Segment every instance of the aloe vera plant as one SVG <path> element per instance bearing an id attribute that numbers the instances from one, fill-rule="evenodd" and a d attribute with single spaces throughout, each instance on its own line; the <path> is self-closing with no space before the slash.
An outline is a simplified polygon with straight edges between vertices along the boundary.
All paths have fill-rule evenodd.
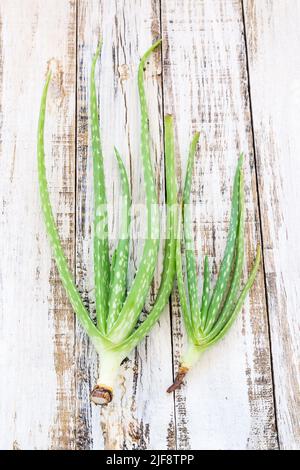
<path id="1" fill-rule="evenodd" d="M 111 260 L 109 254 L 107 211 L 103 158 L 101 146 L 95 80 L 95 67 L 101 51 L 100 43 L 92 61 L 90 103 L 94 185 L 94 273 L 96 308 L 96 325 L 92 320 L 82 301 L 71 274 L 61 244 L 50 202 L 46 176 L 44 146 L 44 130 L 47 94 L 51 75 L 48 75 L 42 96 L 38 128 L 38 170 L 41 204 L 47 231 L 60 277 L 72 306 L 77 316 L 100 356 L 100 372 L 98 381 L 90 396 L 95 404 L 107 404 L 113 399 L 114 385 L 120 364 L 129 353 L 148 333 L 159 317 L 167 302 L 172 289 L 176 268 L 177 198 L 174 155 L 173 121 L 171 116 L 165 116 L 165 153 L 167 200 L 167 235 L 161 284 L 153 308 L 141 324 L 137 325 L 152 281 L 157 263 L 158 253 L 160 243 L 159 234 L 160 229 L 157 197 L 150 153 L 150 140 L 147 108 L 143 77 L 143 73 L 148 57 L 161 41 L 157 41 L 144 55 L 140 62 L 138 73 L 138 84 L 141 112 L 141 151 L 146 197 L 147 223 L 147 234 L 139 266 L 131 286 L 127 293 L 127 276 L 129 245 L 130 203 L 130 192 L 126 170 L 118 151 L 114 150 L 120 174 L 123 200 L 121 236 Z"/>
<path id="2" fill-rule="evenodd" d="M 181 221 L 178 227 L 179 233 L 176 250 L 176 267 L 178 288 L 183 318 L 188 340 L 187 350 L 181 359 L 179 369 L 174 382 L 167 391 L 172 392 L 181 386 L 187 373 L 198 360 L 204 351 L 222 338 L 230 328 L 243 306 L 246 297 L 254 282 L 260 263 L 260 249 L 258 245 L 256 258 L 249 277 L 245 285 L 241 288 L 241 281 L 243 269 L 244 253 L 244 196 L 243 155 L 240 156 L 235 174 L 233 190 L 230 226 L 224 256 L 213 292 L 210 286 L 210 276 L 208 259 L 206 255 L 204 262 L 203 289 L 201 303 L 198 295 L 197 286 L 196 257 L 192 239 L 192 234 L 190 218 L 190 197 L 193 165 L 199 134 L 196 133 L 190 146 L 183 196 L 182 215 L 184 230 L 184 239 L 186 263 L 188 296 L 186 292 L 182 266 L 181 245 Z"/>

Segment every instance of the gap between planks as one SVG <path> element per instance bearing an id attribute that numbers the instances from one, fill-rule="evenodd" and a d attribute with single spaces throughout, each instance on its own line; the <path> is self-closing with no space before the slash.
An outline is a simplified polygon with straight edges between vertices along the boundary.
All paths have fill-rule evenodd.
<path id="1" fill-rule="evenodd" d="M 251 124 L 252 144 L 254 159 L 257 200 L 257 206 L 259 217 L 259 228 L 261 244 L 261 254 L 264 285 L 265 298 L 267 314 L 268 332 L 270 362 L 271 370 L 274 410 L 274 419 L 276 431 L 276 436 L 278 449 L 280 449 L 278 429 L 277 410 L 274 375 L 274 370 L 272 352 L 272 342 L 270 324 L 270 314 L 268 294 L 267 286 L 265 261 L 264 250 L 264 240 L 262 224 L 261 197 L 258 180 L 257 161 L 257 156 L 255 139 L 254 134 L 254 125 L 252 101 L 250 77 L 249 55 L 248 51 L 247 34 L 245 16 L 244 0 L 241 0 L 241 5 L 243 24 L 243 29 L 245 53 L 245 57 L 247 77 L 247 81 L 249 101 L 250 119 Z"/>

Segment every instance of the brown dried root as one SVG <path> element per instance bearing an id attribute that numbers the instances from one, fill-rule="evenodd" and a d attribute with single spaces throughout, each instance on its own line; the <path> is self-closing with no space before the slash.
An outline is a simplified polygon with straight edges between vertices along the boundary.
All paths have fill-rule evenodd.
<path id="1" fill-rule="evenodd" d="M 177 375 L 173 384 L 167 389 L 167 393 L 171 393 L 180 388 L 183 383 L 184 380 L 186 375 L 189 370 L 189 368 L 184 366 L 180 366 Z"/>

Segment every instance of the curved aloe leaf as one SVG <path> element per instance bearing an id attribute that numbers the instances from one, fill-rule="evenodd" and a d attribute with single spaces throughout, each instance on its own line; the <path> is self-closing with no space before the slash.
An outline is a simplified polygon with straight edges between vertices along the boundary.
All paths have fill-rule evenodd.
<path id="1" fill-rule="evenodd" d="M 130 216 L 131 201 L 129 183 L 125 167 L 119 153 L 115 147 L 115 153 L 118 164 L 120 175 L 122 191 L 122 214 L 121 233 L 119 241 L 113 257 L 111 273 L 111 280 L 109 302 L 109 312 L 107 320 L 107 332 L 109 333 L 117 318 L 123 306 L 126 294 L 127 276 L 129 252 L 129 238 Z"/>
<path id="2" fill-rule="evenodd" d="M 200 326 L 201 330 L 203 330 L 206 322 L 208 309 L 209 308 L 210 292 L 210 278 L 209 263 L 208 258 L 209 257 L 205 256 L 204 267 L 203 286 L 203 290 L 201 303 L 200 320 Z"/>
<path id="3" fill-rule="evenodd" d="M 92 62 L 90 86 L 90 102 L 91 124 L 94 185 L 94 266 L 95 292 L 97 323 L 99 329 L 102 334 L 106 334 L 106 320 L 108 308 L 109 297 L 110 275 L 109 249 L 108 238 L 108 227 L 107 206 L 103 158 L 100 137 L 100 131 L 95 81 L 95 70 L 96 64 L 101 52 L 102 45 L 100 41 Z"/>
<path id="4" fill-rule="evenodd" d="M 128 294 L 123 307 L 109 335 L 111 341 L 118 343 L 126 339 L 135 326 L 145 302 L 153 277 L 157 262 L 159 246 L 159 221 L 158 202 L 155 183 L 150 154 L 150 139 L 148 119 L 148 113 L 143 78 L 144 67 L 147 60 L 153 50 L 157 48 L 161 41 L 160 39 L 145 53 L 140 62 L 138 74 L 138 85 L 140 98 L 141 116 L 141 152 L 143 167 L 146 196 L 147 218 L 147 235 L 140 264 L 130 290 Z"/>
<path id="5" fill-rule="evenodd" d="M 192 175 L 197 144 L 199 140 L 199 133 L 196 133 L 193 138 L 190 147 L 185 182 L 183 197 L 184 225 L 185 251 L 186 261 L 186 266 L 188 286 L 190 307 L 191 311 L 191 320 L 194 327 L 194 331 L 196 332 L 199 326 L 200 312 L 200 302 L 198 292 L 197 272 L 195 250 L 193 239 L 191 223 L 190 202 Z"/>
<path id="6" fill-rule="evenodd" d="M 173 117 L 169 115 L 165 117 L 165 154 L 166 176 L 167 202 L 167 238 L 165 243 L 164 262 L 162 277 L 160 286 L 155 303 L 151 311 L 141 325 L 124 341 L 117 346 L 116 349 L 129 351 L 135 347 L 151 329 L 156 322 L 167 303 L 171 293 L 174 281 L 176 267 L 175 262 L 177 223 L 178 216 L 176 179 L 175 168 L 174 146 Z"/>
<path id="7" fill-rule="evenodd" d="M 234 181 L 231 216 L 229 231 L 224 256 L 217 281 L 213 293 L 210 305 L 208 310 L 205 328 L 205 332 L 209 332 L 214 325 L 219 313 L 229 283 L 234 257 L 234 249 L 236 240 L 238 224 L 239 197 L 240 177 L 240 170 L 243 163 L 243 155 L 241 155 L 239 159 Z"/>
<path id="8" fill-rule="evenodd" d="M 232 325 L 236 319 L 242 308 L 245 301 L 246 297 L 254 282 L 258 271 L 260 266 L 261 258 L 261 251 L 260 246 L 258 246 L 255 261 L 252 270 L 248 279 L 239 297 L 235 307 L 232 313 L 224 327 L 219 331 L 207 345 L 208 346 L 213 344 L 220 340 L 226 333 Z"/>
<path id="9" fill-rule="evenodd" d="M 177 376 L 173 385 L 167 391 L 172 392 L 180 387 L 188 370 L 193 366 L 205 349 L 215 343 L 223 337 L 235 320 L 243 305 L 247 294 L 254 282 L 260 263 L 260 248 L 258 250 L 254 266 L 247 282 L 240 294 L 244 255 L 244 181 L 242 168 L 243 158 L 242 154 L 239 159 L 235 176 L 232 203 L 231 219 L 228 237 L 223 260 L 212 298 L 209 304 L 209 270 L 207 257 L 205 258 L 204 271 L 204 281 L 201 310 L 199 314 L 196 304 L 190 301 L 190 305 L 196 305 L 196 311 L 188 312 L 186 295 L 184 288 L 181 262 L 177 262 L 177 273 L 179 294 L 189 342 L 187 353 L 183 355 Z M 197 328 L 197 315 L 199 315 L 199 323 Z M 188 271 L 191 265 L 186 265 Z M 192 322 L 191 318 L 196 318 Z"/>
<path id="10" fill-rule="evenodd" d="M 181 218 L 179 224 L 178 234 L 176 246 L 176 265 L 177 283 L 181 306 L 183 319 L 188 336 L 192 338 L 193 342 L 197 342 L 198 333 L 197 331 L 195 335 L 195 330 L 194 330 L 191 316 L 191 312 L 188 304 L 188 300 L 186 295 L 185 286 L 182 267 L 181 242 Z"/>
<path id="11" fill-rule="evenodd" d="M 241 169 L 240 174 L 239 205 L 239 218 L 237 232 L 236 249 L 236 253 L 234 261 L 234 270 L 230 286 L 227 297 L 215 326 L 206 337 L 206 341 L 215 336 L 225 325 L 234 307 L 234 303 L 235 303 L 239 294 L 241 280 L 242 276 L 244 257 L 244 181 L 243 172 Z"/>
<path id="12" fill-rule="evenodd" d="M 45 164 L 44 139 L 45 114 L 48 89 L 51 77 L 49 72 L 44 88 L 41 101 L 38 129 L 37 157 L 38 161 L 38 174 L 41 205 L 47 232 L 52 248 L 57 268 L 63 285 L 68 296 L 70 302 L 82 325 L 96 346 L 98 346 L 99 340 L 104 339 L 90 318 L 88 313 L 84 306 L 76 287 L 65 256 L 62 247 L 54 217 L 49 196 Z"/>

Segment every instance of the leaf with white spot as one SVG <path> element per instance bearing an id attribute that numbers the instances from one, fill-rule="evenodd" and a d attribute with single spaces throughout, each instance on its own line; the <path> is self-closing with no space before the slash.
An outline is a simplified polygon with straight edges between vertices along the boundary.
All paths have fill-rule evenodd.
<path id="1" fill-rule="evenodd" d="M 158 201 L 155 187 L 155 183 L 151 160 L 150 149 L 150 137 L 148 119 L 148 113 L 143 79 L 144 67 L 148 58 L 154 49 L 158 47 L 162 40 L 159 40 L 149 48 L 142 58 L 140 62 L 138 74 L 138 86 L 140 98 L 141 116 L 141 152 L 144 176 L 144 180 L 146 196 L 147 220 L 147 233 L 142 256 L 136 275 L 123 307 L 109 335 L 111 341 L 118 343 L 128 337 L 134 328 L 144 305 L 153 278 L 158 256 L 159 244 L 159 230 L 160 226 L 159 222 Z"/>
<path id="2" fill-rule="evenodd" d="M 223 259 L 217 281 L 213 293 L 206 319 L 205 332 L 208 334 L 213 327 L 218 316 L 230 279 L 234 257 L 234 249 L 237 237 L 238 223 L 239 201 L 240 172 L 243 162 L 243 155 L 241 155 L 239 159 L 234 181 L 232 201 L 231 218 L 227 241 Z"/>
<path id="3" fill-rule="evenodd" d="M 253 284 L 260 265 L 261 257 L 261 250 L 259 245 L 257 251 L 256 258 L 252 270 L 248 279 L 239 297 L 235 307 L 229 319 L 223 328 L 206 346 L 209 346 L 215 343 L 221 339 L 226 333 L 232 325 L 237 317 L 242 308 L 245 301 L 247 295 Z"/>
<path id="4" fill-rule="evenodd" d="M 201 304 L 200 321 L 200 326 L 201 330 L 203 330 L 206 322 L 206 319 L 209 305 L 210 295 L 210 275 L 208 258 L 209 257 L 205 256 L 204 267 L 203 284 L 203 288 Z"/>
<path id="5" fill-rule="evenodd" d="M 216 336 L 223 328 L 226 324 L 231 315 L 232 311 L 234 310 L 238 295 L 239 295 L 240 286 L 243 269 L 244 255 L 244 184 L 243 172 L 241 169 L 240 174 L 239 205 L 239 214 L 238 229 L 237 233 L 235 263 L 233 275 L 228 293 L 224 305 L 220 314 L 216 321 L 215 325 L 211 331 L 207 336 L 206 340 Z"/>
<path id="6" fill-rule="evenodd" d="M 197 272 L 195 250 L 193 238 L 193 233 L 191 225 L 190 197 L 193 168 L 196 150 L 200 135 L 197 131 L 194 136 L 190 145 L 185 181 L 183 196 L 184 231 L 185 250 L 188 287 L 190 308 L 191 314 L 191 319 L 194 331 L 194 335 L 198 338 L 198 329 L 200 322 L 200 303 L 198 291 Z"/>
<path id="7" fill-rule="evenodd" d="M 166 177 L 167 205 L 167 238 L 165 243 L 163 272 L 160 286 L 155 303 L 147 317 L 139 327 L 124 341 L 118 345 L 116 349 L 129 351 L 135 347 L 151 329 L 156 322 L 167 303 L 171 293 L 174 281 L 176 266 L 175 267 L 176 238 L 178 218 L 177 197 L 177 191 L 175 165 L 174 146 L 174 141 L 173 120 L 172 116 L 168 115 L 165 118 L 165 155 Z"/>
<path id="8" fill-rule="evenodd" d="M 232 204 L 231 223 L 224 257 L 211 302 L 208 309 L 210 285 L 208 259 L 205 257 L 203 290 L 200 320 L 201 320 L 196 337 L 192 320 L 193 312 L 189 313 L 183 279 L 180 246 L 177 250 L 177 279 L 183 317 L 189 341 L 189 347 L 186 353 L 182 357 L 180 367 L 174 383 L 167 391 L 171 392 L 180 387 L 187 372 L 199 358 L 203 351 L 223 337 L 233 323 L 241 309 L 247 294 L 254 282 L 260 263 L 260 248 L 258 248 L 256 259 L 250 276 L 240 295 L 239 294 L 244 258 L 244 181 L 242 168 L 243 156 L 239 160 L 235 176 Z"/>
<path id="9" fill-rule="evenodd" d="M 126 294 L 127 278 L 129 251 L 129 236 L 130 218 L 131 200 L 129 183 L 125 167 L 119 153 L 115 147 L 115 153 L 118 164 L 121 182 L 122 194 L 122 206 L 121 211 L 122 215 L 121 232 L 117 247 L 114 253 L 114 261 L 111 273 L 111 279 L 109 303 L 109 311 L 107 319 L 107 333 L 109 333 L 115 322 L 123 306 Z"/>
<path id="10" fill-rule="evenodd" d="M 65 289 L 71 304 L 80 322 L 87 333 L 95 344 L 104 339 L 92 321 L 84 305 L 75 285 L 73 278 L 69 269 L 65 255 L 63 251 L 60 239 L 54 217 L 49 196 L 48 187 L 46 176 L 44 144 L 44 136 L 45 114 L 47 96 L 51 75 L 49 74 L 45 84 L 41 101 L 38 129 L 37 158 L 38 160 L 38 174 L 41 205 L 47 232 L 52 247 L 57 268 L 63 285 Z"/>
<path id="11" fill-rule="evenodd" d="M 103 158 L 101 144 L 97 101 L 95 81 L 95 70 L 96 64 L 101 52 L 101 43 L 100 41 L 92 62 L 90 85 L 90 103 L 91 125 L 93 163 L 94 185 L 94 268 L 95 290 L 97 325 L 103 335 L 106 331 L 106 319 L 108 310 L 110 275 L 109 248 L 108 239 L 108 225 L 107 206 Z"/>

